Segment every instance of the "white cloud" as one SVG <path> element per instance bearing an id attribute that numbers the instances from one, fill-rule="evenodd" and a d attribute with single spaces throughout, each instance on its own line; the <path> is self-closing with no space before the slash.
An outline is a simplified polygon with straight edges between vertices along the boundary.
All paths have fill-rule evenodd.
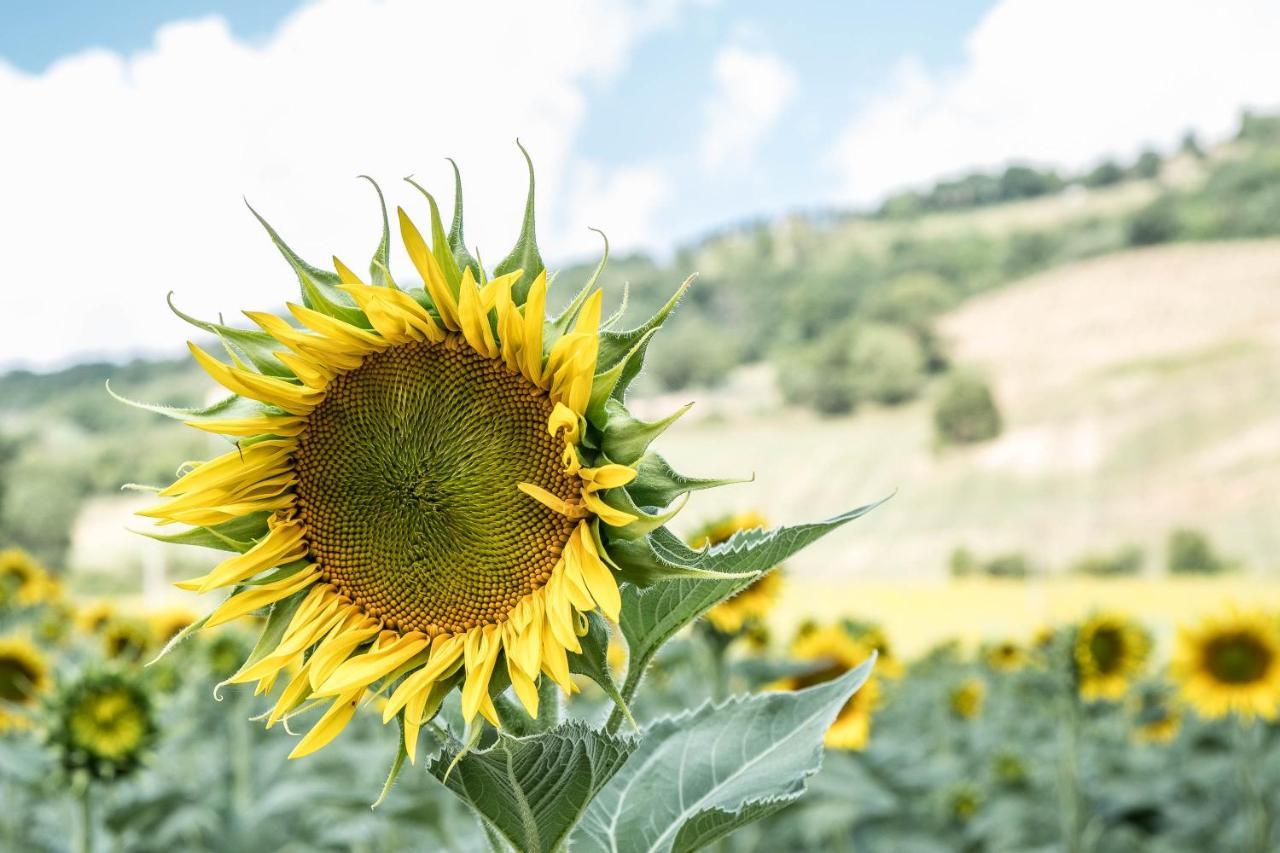
<path id="1" fill-rule="evenodd" d="M 1000 0 L 968 38 L 964 63 L 953 71 L 931 75 L 910 59 L 903 63 L 894 86 L 851 119 L 830 153 L 829 164 L 842 178 L 838 197 L 851 202 L 870 202 L 888 191 L 965 169 L 998 165 L 1011 159 L 1028 159 L 1069 167 L 1080 167 L 1106 154 L 1129 155 L 1145 144 L 1171 145 L 1190 127 L 1209 137 L 1226 135 L 1235 125 L 1242 106 L 1268 107 L 1280 103 L 1280 5 L 1270 0 L 1224 0 L 1211 4 L 1190 0 Z"/>
<path id="2" fill-rule="evenodd" d="M 574 211 L 575 218 L 581 221 L 577 232 L 564 234 L 564 250 L 576 256 L 598 256 L 602 246 L 600 236 L 590 231 L 589 226 L 603 230 L 609 238 L 611 250 L 624 252 L 641 248 L 652 248 L 654 237 L 660 241 L 673 235 L 655 233 L 657 214 L 670 195 L 670 183 L 663 171 L 650 165 L 622 167 L 607 171 L 595 163 L 583 162 L 566 188 L 565 208 Z"/>
<path id="3" fill-rule="evenodd" d="M 378 233 L 372 190 L 355 175 L 374 174 L 395 203 L 426 219 L 426 202 L 398 178 L 413 173 L 450 203 L 453 180 L 444 156 L 459 158 L 467 197 L 469 241 L 495 263 L 514 241 L 523 204 L 524 164 L 513 142 L 518 135 L 534 155 L 539 181 L 540 242 L 549 259 L 579 250 L 586 225 L 606 223 L 623 243 L 649 240 L 662 180 L 649 166 L 610 172 L 574 161 L 573 145 L 582 126 L 589 89 L 619 71 L 640 33 L 670 17 L 670 3 L 648 7 L 570 0 L 533 4 L 484 2 L 431 5 L 410 0 L 325 0 L 298 9 L 263 43 L 240 42 L 217 17 L 164 25 L 149 50 L 127 57 L 97 49 L 65 58 L 36 76 L 0 64 L 0 114 L 5 115 L 4 154 L 8 166 L 0 209 L 5 248 L 4 286 L 0 288 L 0 363 L 50 364 L 81 354 L 172 350 L 186 329 L 164 306 L 164 293 L 174 289 L 178 306 L 201 317 L 277 304 L 290 293 L 291 275 L 240 201 L 243 193 L 303 256 L 321 265 L 334 252 L 359 269 L 366 265 Z M 596 207 L 566 215 L 563 196 L 594 186 Z"/>
<path id="4" fill-rule="evenodd" d="M 706 105 L 706 122 L 701 153 L 703 162 L 710 167 L 722 167 L 749 162 L 763 136 L 775 125 L 796 89 L 796 76 L 790 67 L 775 55 L 730 44 L 721 49 L 714 59 L 712 70 L 714 89 Z"/>

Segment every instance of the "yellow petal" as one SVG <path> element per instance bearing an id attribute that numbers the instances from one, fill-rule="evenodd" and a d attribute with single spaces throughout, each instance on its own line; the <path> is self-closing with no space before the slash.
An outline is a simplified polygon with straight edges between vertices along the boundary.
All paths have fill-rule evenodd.
<path id="1" fill-rule="evenodd" d="M 446 328 L 457 331 L 461 329 L 458 314 L 458 303 L 451 289 L 445 280 L 443 273 L 421 234 L 401 207 L 397 209 L 403 242 L 411 260 L 424 282 L 424 287 L 429 295 Z"/>
<path id="2" fill-rule="evenodd" d="M 295 574 L 277 581 L 253 587 L 231 596 L 210 615 L 204 627 L 211 628 L 252 612 L 291 595 L 313 582 L 320 574 L 319 568 L 313 565 L 301 570 Z"/>
<path id="3" fill-rule="evenodd" d="M 480 710 L 482 699 L 487 698 L 490 679 L 496 663 L 501 644 L 494 625 L 487 625 L 482 628 L 473 630 L 468 633 L 464 651 L 465 665 L 467 674 L 462 693 L 462 711 L 465 721 L 469 724 Z"/>
<path id="4" fill-rule="evenodd" d="M 575 552 L 574 557 L 578 562 L 581 574 L 593 598 L 607 617 L 614 622 L 618 622 L 621 603 L 619 590 L 613 574 L 601 559 L 585 522 L 580 524 L 568 543 L 569 549 Z"/>
<path id="5" fill-rule="evenodd" d="M 316 724 L 300 741 L 288 757 L 292 759 L 303 757 L 323 747 L 333 740 L 350 721 L 364 692 L 362 687 L 337 697 L 330 707 Z"/>
<path id="6" fill-rule="evenodd" d="M 607 524 L 616 527 L 622 527 L 636 520 L 636 516 L 613 507 L 607 504 L 594 493 L 584 491 L 582 496 L 585 507 Z"/>
<path id="7" fill-rule="evenodd" d="M 463 336 L 474 351 L 490 358 L 495 357 L 498 352 L 489 324 L 487 310 L 482 307 L 478 290 L 470 269 L 466 267 L 463 272 L 459 293 L 459 319 Z"/>
<path id="8" fill-rule="evenodd" d="M 411 632 L 391 640 L 381 647 L 350 659 L 341 664 L 317 691 L 317 695 L 335 695 L 360 687 L 365 687 L 384 677 L 428 647 L 429 642 L 426 636 L 417 632 Z"/>
<path id="9" fill-rule="evenodd" d="M 212 378 L 232 392 L 266 403 L 277 406 L 295 415 L 308 414 L 323 397 L 315 390 L 277 378 L 266 376 L 226 365 L 211 356 L 193 343 L 188 343 L 193 356 Z"/>
<path id="10" fill-rule="evenodd" d="M 567 444 L 577 444 L 580 437 L 580 417 L 568 407 L 562 403 L 557 402 L 548 420 L 548 431 L 552 436 L 560 435 Z"/>
<path id="11" fill-rule="evenodd" d="M 522 492 L 560 514 L 569 517 L 577 517 L 583 514 L 562 499 L 543 488 L 534 484 L 521 482 L 517 484 L 517 488 Z"/>
<path id="12" fill-rule="evenodd" d="M 273 525 L 268 535 L 247 551 L 224 561 L 208 574 L 188 583 L 197 583 L 196 591 L 203 593 L 216 588 L 240 582 L 269 569 L 304 558 L 309 550 L 303 536 L 304 531 L 299 521 Z"/>
<path id="13" fill-rule="evenodd" d="M 186 421 L 185 424 L 205 431 L 230 436 L 252 436 L 265 435 L 296 436 L 302 432 L 306 422 L 303 418 L 292 416 L 263 415 L 248 418 L 198 421 Z"/>
<path id="14" fill-rule="evenodd" d="M 546 387 L 543 380 L 543 328 L 545 321 L 545 304 L 547 288 L 546 274 L 544 270 L 535 279 L 530 288 L 524 307 L 524 332 L 522 336 L 523 356 L 523 373 L 528 379 L 541 387 Z"/>
<path id="15" fill-rule="evenodd" d="M 581 468 L 579 475 L 589 486 L 588 491 L 595 491 L 599 489 L 608 489 L 620 487 L 632 482 L 637 477 L 637 471 L 624 465 L 610 463 L 596 468 Z"/>
<path id="16" fill-rule="evenodd" d="M 363 284 L 359 277 L 335 256 L 332 259 L 336 271 L 342 284 L 351 285 L 358 285 Z"/>

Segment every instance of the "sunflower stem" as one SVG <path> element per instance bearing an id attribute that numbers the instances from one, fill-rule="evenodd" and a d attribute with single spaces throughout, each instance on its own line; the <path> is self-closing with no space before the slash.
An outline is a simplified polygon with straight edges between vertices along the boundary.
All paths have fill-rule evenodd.
<path id="1" fill-rule="evenodd" d="M 78 792 L 79 819 L 77 840 L 76 847 L 77 853 L 92 853 L 94 846 L 91 795 L 91 784 L 86 781 Z"/>
<path id="2" fill-rule="evenodd" d="M 1258 757 L 1263 754 L 1262 745 L 1255 742 L 1254 732 L 1255 728 L 1251 721 L 1237 715 L 1234 730 L 1241 788 L 1241 804 L 1247 824 L 1248 842 L 1246 849 L 1260 853 L 1270 850 L 1271 818 L 1266 795 L 1259 781 Z"/>
<path id="3" fill-rule="evenodd" d="M 1059 699 L 1058 705 L 1061 724 L 1060 729 L 1058 783 L 1062 834 L 1065 848 L 1070 853 L 1081 853 L 1084 849 L 1083 813 L 1079 780 L 1078 754 L 1081 722 L 1079 701 L 1074 684 L 1068 682 Z"/>

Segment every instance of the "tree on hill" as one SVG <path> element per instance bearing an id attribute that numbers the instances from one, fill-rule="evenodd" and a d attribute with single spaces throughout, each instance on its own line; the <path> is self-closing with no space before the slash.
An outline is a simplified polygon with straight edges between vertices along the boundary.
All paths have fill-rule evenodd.
<path id="1" fill-rule="evenodd" d="M 939 441 L 944 444 L 969 444 L 987 441 L 1000 434 L 1002 427 L 1002 420 L 993 395 L 987 383 L 980 377 L 968 371 L 955 371 L 945 379 L 936 398 L 934 406 L 934 424 Z"/>

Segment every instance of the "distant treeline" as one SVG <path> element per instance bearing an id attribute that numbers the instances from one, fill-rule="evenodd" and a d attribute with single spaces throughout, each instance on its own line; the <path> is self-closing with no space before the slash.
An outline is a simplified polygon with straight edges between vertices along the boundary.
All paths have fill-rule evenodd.
<path id="1" fill-rule="evenodd" d="M 1219 554 L 1204 531 L 1180 527 L 1169 534 L 1164 551 L 1166 573 L 1175 576 L 1219 575 L 1234 572 L 1241 568 L 1239 563 Z M 1020 550 L 980 557 L 966 547 L 958 547 L 950 556 L 948 568 L 951 577 L 960 578 L 981 576 L 1011 579 L 1023 579 L 1050 574 L 1047 568 Z M 1096 577 L 1131 577 L 1143 574 L 1148 559 L 1144 550 L 1136 545 L 1127 545 L 1114 550 L 1083 555 L 1065 567 L 1067 574 Z"/>

